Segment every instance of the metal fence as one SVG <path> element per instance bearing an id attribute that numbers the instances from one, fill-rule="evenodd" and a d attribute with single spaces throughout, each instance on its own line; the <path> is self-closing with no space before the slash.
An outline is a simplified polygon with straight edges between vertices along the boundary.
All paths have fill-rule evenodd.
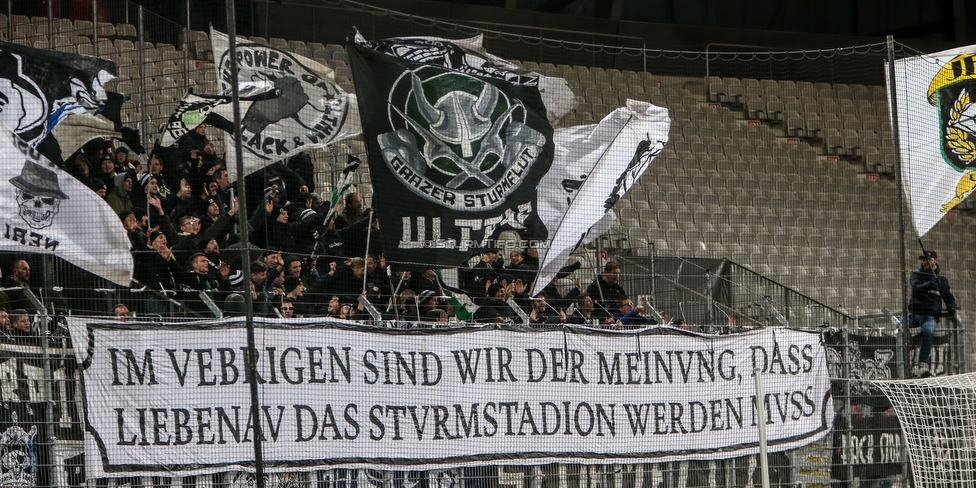
<path id="1" fill-rule="evenodd" d="M 238 32 L 270 42 L 277 32 L 339 69 L 344 65 L 343 39 L 353 24 L 371 39 L 399 35 L 484 35 L 487 50 L 548 74 L 573 75 L 582 105 L 570 118 L 580 123 L 597 121 L 618 96 L 596 85 L 623 79 L 639 86 L 628 93 L 668 107 L 675 113 L 671 144 L 633 195 L 621 202 L 622 223 L 598 245 L 576 253 L 586 285 L 609 258 L 622 264 L 621 283 L 634 299 L 703 333 L 725 334 L 754 328 L 782 326 L 822 331 L 830 347 L 835 399 L 842 421 L 821 443 L 773 457 L 779 486 L 817 486 L 879 476 L 867 466 L 873 453 L 886 455 L 883 473 L 907 483 L 906 459 L 897 426 L 884 416 L 885 402 L 858 380 L 912 376 L 918 333 L 902 316 L 902 283 L 907 278 L 891 147 L 884 103 L 872 97 L 885 81 L 881 67 L 891 52 L 879 44 L 828 51 L 793 53 L 732 53 L 659 51 L 633 40 L 485 25 L 468 28 L 341 1 L 299 6 L 254 1 Z M 45 339 L 36 344 L 0 347 L 3 395 L 0 428 L 37 424 L 45 442 L 37 443 L 35 478 L 20 481 L 37 486 L 79 486 L 86 481 L 80 464 L 83 406 L 78 403 L 74 359 L 59 322 L 62 315 L 111 315 L 119 303 L 133 316 L 171 319 L 221 315 L 226 310 L 189 310 L 180 291 L 141 286 L 118 287 L 56 258 L 7 254 L 0 256 L 0 268 L 8 272 L 16 259 L 26 259 L 32 267 L 31 289 L 39 301 L 31 320 Z M 113 0 L 62 13 L 38 19 L 7 12 L 4 40 L 114 59 L 121 75 L 111 87 L 132 97 L 123 120 L 139 127 L 147 148 L 188 87 L 203 91 L 216 89 L 212 55 L 201 18 L 209 16 L 219 24 L 223 14 L 201 1 L 169 6 L 169 12 L 153 13 L 133 2 Z M 293 486 L 525 486 L 755 486 L 757 460 L 751 457 L 724 461 L 645 464 L 497 467 L 424 473 L 336 470 L 271 477 L 268 483 Z M 750 111 L 748 100 L 711 91 L 715 77 L 806 82 L 818 97 L 858 91 L 857 101 L 871 102 L 878 153 L 837 154 L 809 127 Z M 932 240 L 959 253 L 943 260 L 964 307 L 976 298 L 970 241 L 975 217 L 966 209 L 949 217 L 933 231 Z M 932 366 L 936 375 L 967 371 L 965 315 L 941 323 Z M 242 486 L 255 481 L 239 473 L 201 477 L 98 480 L 96 486 Z M 363 154 L 363 142 L 357 139 L 313 154 L 317 187 L 330 188 L 347 153 Z M 368 174 L 357 181 L 368 203 L 373 197 Z M 288 22 L 298 22 L 307 29 L 284 30 Z M 572 279 L 561 282 L 562 290 L 572 289 Z M 913 54 L 898 46 L 897 56 Z"/>

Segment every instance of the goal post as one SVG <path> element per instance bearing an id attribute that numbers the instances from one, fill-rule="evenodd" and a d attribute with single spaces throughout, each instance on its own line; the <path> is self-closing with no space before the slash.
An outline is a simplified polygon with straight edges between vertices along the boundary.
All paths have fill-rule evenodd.
<path id="1" fill-rule="evenodd" d="M 916 487 L 950 488 L 957 487 L 970 487 L 976 485 L 976 372 L 957 375 L 903 380 L 878 380 L 872 381 L 889 399 L 899 419 L 907 448 Z"/>

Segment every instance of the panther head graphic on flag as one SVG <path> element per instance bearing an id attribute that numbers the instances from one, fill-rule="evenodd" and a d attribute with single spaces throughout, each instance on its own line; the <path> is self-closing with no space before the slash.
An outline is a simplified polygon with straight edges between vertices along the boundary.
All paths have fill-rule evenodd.
<path id="1" fill-rule="evenodd" d="M 927 94 L 929 103 L 939 110 L 941 125 L 941 152 L 944 161 L 956 171 L 964 173 L 957 185 L 953 197 L 941 206 L 940 211 L 945 214 L 968 196 L 976 187 L 976 97 L 976 54 L 964 54 L 954 58 L 940 69 L 931 82 Z"/>

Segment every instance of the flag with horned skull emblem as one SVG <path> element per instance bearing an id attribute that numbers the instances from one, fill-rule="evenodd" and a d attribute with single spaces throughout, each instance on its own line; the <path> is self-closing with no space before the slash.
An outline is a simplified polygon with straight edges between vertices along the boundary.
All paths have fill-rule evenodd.
<path id="1" fill-rule="evenodd" d="M 499 235 L 512 230 L 525 240 L 545 240 L 548 234 L 537 213 L 536 186 L 551 164 L 553 155 L 552 127 L 547 116 L 548 107 L 540 89 L 541 76 L 506 65 L 494 57 L 448 40 L 432 38 L 400 38 L 368 42 L 359 35 L 347 48 L 357 90 L 374 193 L 384 197 L 372 200 L 380 219 L 387 260 L 402 263 L 428 263 L 434 266 L 455 266 L 476 251 L 499 246 Z"/>

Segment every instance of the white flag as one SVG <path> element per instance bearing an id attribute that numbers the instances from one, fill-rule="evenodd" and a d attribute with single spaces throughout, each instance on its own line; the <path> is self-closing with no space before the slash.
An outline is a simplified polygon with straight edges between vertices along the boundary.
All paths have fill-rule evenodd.
<path id="1" fill-rule="evenodd" d="M 47 254 L 59 257 L 85 270 L 123 286 L 129 286 L 133 271 L 133 259 L 129 251 L 130 243 L 119 219 L 106 202 L 85 185 L 53 164 L 11 132 L 4 129 L 0 135 L 0 157 L 5 162 L 0 167 L 0 181 L 6 185 L 0 193 L 0 217 L 2 224 L 0 231 L 0 249 L 14 252 Z"/>
<path id="2" fill-rule="evenodd" d="M 895 61 L 894 77 L 897 108 L 897 129 L 899 134 L 902 178 L 916 233 L 920 237 L 929 231 L 950 210 L 971 194 L 976 185 L 976 103 L 976 45 L 928 55 L 916 56 Z"/>
<path id="3" fill-rule="evenodd" d="M 616 109 L 597 124 L 580 126 L 557 130 L 554 139 L 556 145 L 554 162 L 550 170 L 540 182 L 538 193 L 539 214 L 548 230 L 548 245 L 540 247 L 540 269 L 533 286 L 532 295 L 538 293 L 551 281 L 570 255 L 591 231 L 603 232 L 613 223 L 612 207 L 635 183 L 667 143 L 671 123 L 667 109 L 639 101 L 627 100 L 627 106 Z"/>
<path id="4" fill-rule="evenodd" d="M 231 101 L 231 89 L 227 89 L 215 96 L 202 96 L 192 93 L 185 95 L 176 110 L 170 117 L 161 134 L 159 144 L 165 147 L 171 146 L 177 142 L 185 135 L 192 131 L 201 124 L 206 123 L 225 131 L 232 131 L 233 109 Z M 275 89 L 273 84 L 267 81 L 262 81 L 253 83 L 240 83 L 238 89 L 242 114 L 246 113 L 251 104 L 250 97 L 265 94 L 271 94 Z"/>
<path id="5" fill-rule="evenodd" d="M 243 150 L 244 170 L 247 175 L 274 162 L 357 135 L 362 132 L 355 95 L 344 92 L 334 81 L 333 70 L 314 60 L 286 51 L 238 38 L 237 49 L 240 82 L 270 81 L 281 93 L 279 97 L 253 102 L 242 114 L 240 133 Z M 211 29 L 211 37 L 220 90 L 231 88 L 231 62 L 229 58 L 229 37 Z M 227 134 L 227 161 L 235 160 L 233 135 Z M 236 179 L 235 164 L 228 164 L 231 179 Z"/>

